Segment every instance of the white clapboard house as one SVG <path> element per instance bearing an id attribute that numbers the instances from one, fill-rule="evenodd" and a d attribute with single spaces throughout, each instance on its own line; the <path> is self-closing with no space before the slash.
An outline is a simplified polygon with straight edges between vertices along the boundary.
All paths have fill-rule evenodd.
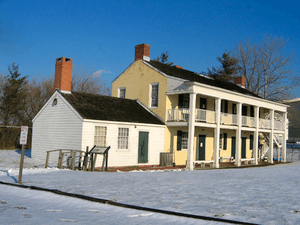
<path id="1" fill-rule="evenodd" d="M 63 57 L 56 60 L 55 79 L 55 92 L 43 107 L 33 119 L 32 157 L 37 159 L 46 160 L 47 151 L 62 149 L 80 150 L 85 151 L 87 147 L 90 149 L 95 145 L 100 146 L 110 146 L 108 158 L 108 166 L 152 165 L 159 165 L 160 152 L 164 151 L 165 126 L 162 120 L 136 100 L 132 100 L 100 95 L 75 92 L 71 92 L 72 59 Z M 50 162 L 58 162 L 58 152 L 50 155 Z M 102 160 L 100 156 L 95 166 L 101 166 Z"/>

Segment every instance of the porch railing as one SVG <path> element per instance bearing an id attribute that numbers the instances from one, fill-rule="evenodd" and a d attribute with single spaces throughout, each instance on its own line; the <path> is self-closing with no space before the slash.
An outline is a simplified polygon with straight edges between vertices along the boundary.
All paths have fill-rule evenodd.
<path id="1" fill-rule="evenodd" d="M 221 117 L 220 120 L 221 124 L 232 125 L 237 125 L 237 116 L 233 114 L 223 113 L 221 113 Z"/>
<path id="2" fill-rule="evenodd" d="M 188 121 L 189 119 L 189 109 L 187 108 L 184 108 L 180 109 L 168 109 L 167 112 L 168 112 L 167 119 L 169 121 Z"/>
<path id="3" fill-rule="evenodd" d="M 277 130 L 284 130 L 284 123 L 280 121 L 274 121 L 274 129 Z"/>
<path id="4" fill-rule="evenodd" d="M 168 109 L 167 112 L 167 121 L 171 122 L 178 121 L 188 121 L 189 119 L 189 109 L 187 108 L 184 108 L 180 109 Z M 196 109 L 195 112 L 195 121 L 202 122 L 212 123 L 216 123 L 216 112 L 214 111 L 200 109 Z M 237 116 L 236 114 L 221 113 L 220 123 L 222 124 L 229 125 L 238 125 Z M 252 127 L 256 127 L 256 122 L 255 117 L 242 116 L 242 126 Z M 259 128 L 262 129 L 271 129 L 271 120 L 267 119 L 259 119 Z M 274 129 L 279 130 L 284 130 L 284 123 L 279 121 L 274 121 Z"/>
<path id="5" fill-rule="evenodd" d="M 259 119 L 259 128 L 266 129 L 270 129 L 271 127 L 271 120 L 265 119 Z"/>
<path id="6" fill-rule="evenodd" d="M 216 113 L 213 111 L 200 109 L 196 109 L 196 113 L 195 118 L 196 121 L 212 123 L 215 123 L 216 121 Z"/>
<path id="7" fill-rule="evenodd" d="M 254 117 L 242 116 L 242 126 L 253 127 L 257 126 L 256 125 L 255 119 Z"/>

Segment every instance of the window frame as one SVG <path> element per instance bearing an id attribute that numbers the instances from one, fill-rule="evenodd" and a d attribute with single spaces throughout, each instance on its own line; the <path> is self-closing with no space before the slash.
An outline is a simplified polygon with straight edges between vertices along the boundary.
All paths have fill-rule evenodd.
<path id="1" fill-rule="evenodd" d="M 223 151 L 227 150 L 227 133 L 220 133 L 219 148 L 221 150 L 225 150 Z"/>
<path id="2" fill-rule="evenodd" d="M 126 98 L 126 87 L 122 87 L 118 88 L 118 97 L 121 98 Z M 122 91 L 124 91 L 124 97 L 121 96 Z"/>
<path id="3" fill-rule="evenodd" d="M 179 109 L 184 108 L 189 108 L 190 95 L 188 94 L 179 94 L 178 97 L 178 107 Z"/>
<path id="4" fill-rule="evenodd" d="M 121 126 L 123 127 L 118 127 L 117 133 L 118 131 L 117 142 L 117 147 L 118 151 L 130 151 L 130 128 L 125 126 Z M 127 130 L 127 136 L 125 135 L 120 136 L 120 131 L 120 129 Z M 124 139 L 125 141 L 125 149 L 124 146 Z M 122 134 L 124 134 L 124 132 L 121 133 Z M 123 143 L 122 141 L 123 138 Z"/>
<path id="5" fill-rule="evenodd" d="M 159 83 L 157 82 L 155 83 L 151 83 L 150 86 L 149 101 L 149 107 L 152 108 L 158 108 L 159 98 Z M 157 90 L 156 97 L 157 98 L 153 99 L 154 95 L 153 97 L 153 87 L 156 86 L 157 86 Z M 154 100 L 156 104 L 153 104 L 153 100 Z"/>
<path id="6" fill-rule="evenodd" d="M 95 126 L 94 131 L 94 145 L 103 147 L 107 147 L 107 127 L 105 126 Z M 101 134 L 101 128 L 105 128 L 105 134 L 104 136 L 102 132 Z M 102 141 L 101 138 L 101 137 L 104 137 Z M 98 140 L 96 140 L 96 137 L 98 137 Z M 101 142 L 103 142 L 104 145 L 103 146 Z M 99 128 L 99 130 L 96 129 Z"/>
<path id="7" fill-rule="evenodd" d="M 188 147 L 188 131 L 182 130 L 177 130 L 177 151 L 187 151 Z"/>

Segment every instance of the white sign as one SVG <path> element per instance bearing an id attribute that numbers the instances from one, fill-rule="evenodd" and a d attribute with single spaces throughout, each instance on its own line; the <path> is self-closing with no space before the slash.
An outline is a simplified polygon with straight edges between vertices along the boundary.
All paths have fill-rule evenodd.
<path id="1" fill-rule="evenodd" d="M 28 126 L 23 126 L 21 127 L 20 140 L 20 144 L 22 145 L 26 145 L 27 143 Z"/>

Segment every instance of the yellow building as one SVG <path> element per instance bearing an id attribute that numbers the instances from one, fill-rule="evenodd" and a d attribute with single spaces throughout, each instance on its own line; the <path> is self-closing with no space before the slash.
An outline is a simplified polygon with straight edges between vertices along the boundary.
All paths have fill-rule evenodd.
<path id="1" fill-rule="evenodd" d="M 179 66 L 173 66 L 150 60 L 150 46 L 145 44 L 135 46 L 135 61 L 121 74 L 112 82 L 112 96 L 131 99 L 137 99 L 162 119 L 166 123 L 165 138 L 165 152 L 173 153 L 173 162 L 177 165 L 187 165 L 188 169 L 193 169 L 196 163 L 201 164 L 209 163 L 218 169 L 220 161 L 234 161 L 235 165 L 239 166 L 243 163 L 251 162 L 255 164 L 267 154 L 269 162 L 273 164 L 273 146 L 281 148 L 281 157 L 277 158 L 286 161 L 287 118 L 287 105 L 281 104 L 263 99 L 244 88 L 244 78 L 240 77 L 233 83 L 216 80 L 194 72 L 186 70 Z"/>

